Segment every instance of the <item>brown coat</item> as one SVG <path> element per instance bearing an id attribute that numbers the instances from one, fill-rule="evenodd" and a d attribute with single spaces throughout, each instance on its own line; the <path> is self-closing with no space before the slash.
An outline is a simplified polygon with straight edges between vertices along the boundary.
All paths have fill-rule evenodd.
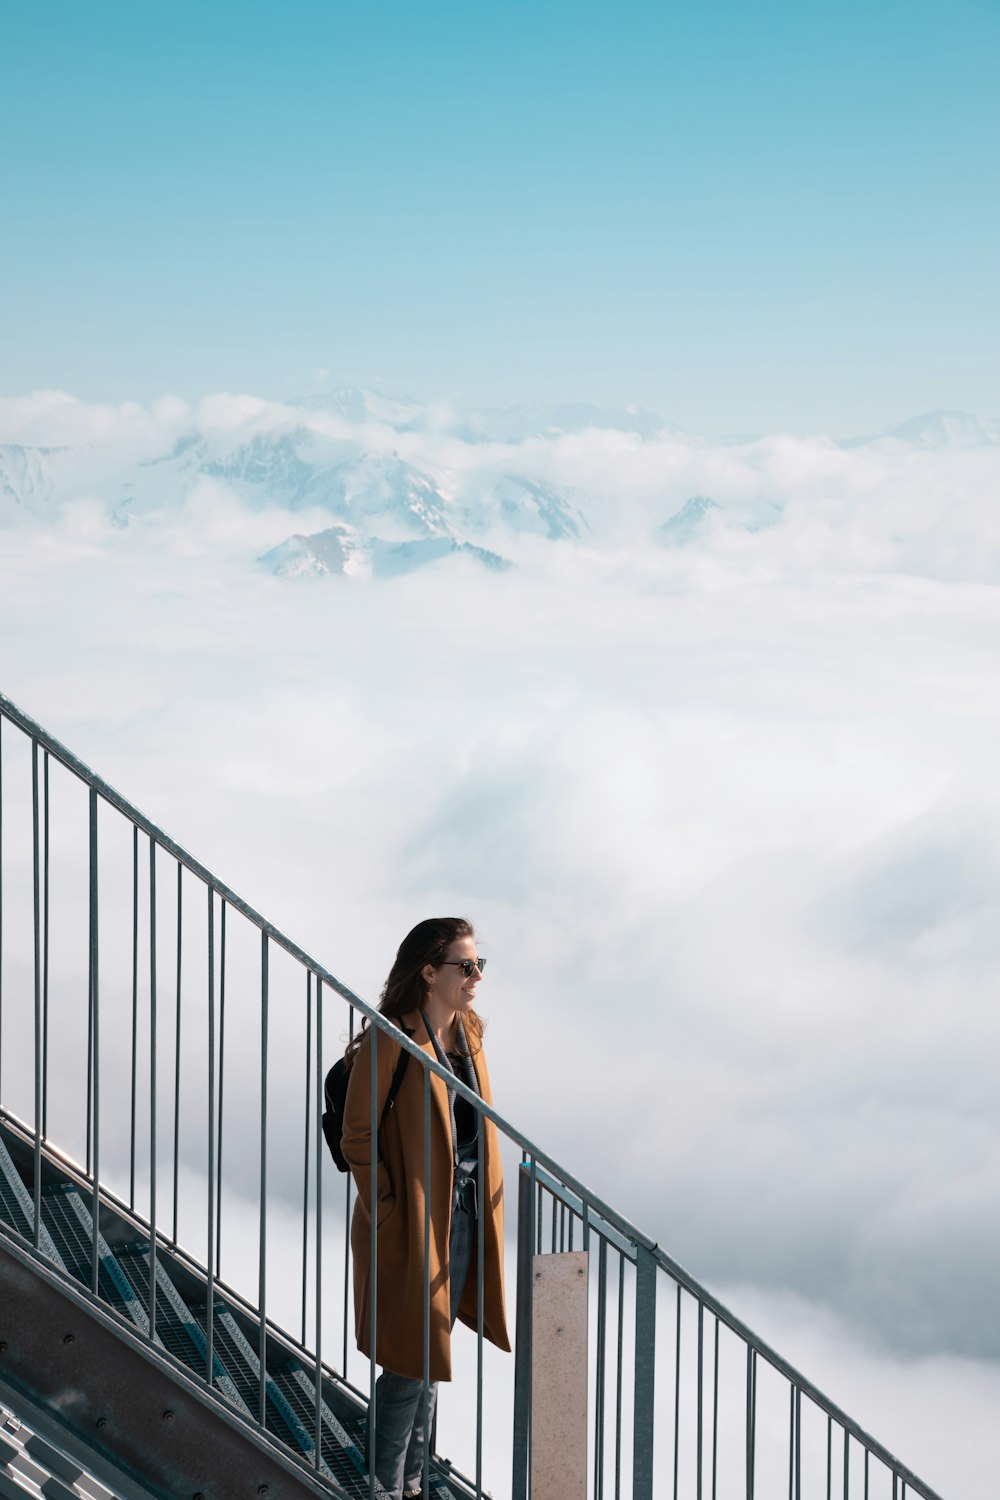
<path id="1" fill-rule="evenodd" d="M 419 1379 L 423 1374 L 424 1204 L 424 1068 L 412 1057 L 397 1097 L 379 1134 L 377 1232 L 376 1363 L 399 1374 Z M 453 1156 L 447 1086 L 442 1079 L 431 1074 L 430 1211 L 430 1320 L 429 1367 L 431 1380 L 451 1380 L 450 1297 L 448 1258 L 451 1218 Z M 371 1051 L 371 1028 L 367 1029 L 350 1071 L 341 1144 L 358 1189 L 351 1230 L 357 1346 L 370 1358 Z M 510 1350 L 506 1324 L 503 1276 L 503 1177 L 496 1130 L 491 1122 L 482 1120 L 485 1127 L 483 1323 L 485 1336 L 505 1352 Z M 388 1035 L 379 1032 L 376 1043 L 376 1119 L 380 1118 L 401 1049 Z M 476 1243 L 459 1312 L 460 1320 L 475 1330 L 477 1322 Z M 414 1030 L 412 1040 L 434 1059 L 434 1046 L 417 1013 L 404 1019 Z M 485 1056 L 481 1049 L 472 1058 L 483 1101 L 492 1102 Z"/>

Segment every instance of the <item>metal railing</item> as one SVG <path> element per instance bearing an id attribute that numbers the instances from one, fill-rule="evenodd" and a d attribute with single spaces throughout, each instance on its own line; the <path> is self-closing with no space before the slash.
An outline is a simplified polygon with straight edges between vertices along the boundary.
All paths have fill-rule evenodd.
<path id="1" fill-rule="evenodd" d="M 449 1486 L 456 1495 L 549 1500 L 532 1490 L 532 1258 L 587 1250 L 588 1326 L 587 1489 L 594 1500 L 825 1498 L 829 1500 L 939 1500 L 933 1491 L 644 1235 L 251 907 L 10 701 L 0 695 L 0 1102 L 33 1144 L 34 1251 L 42 1255 L 42 1159 L 52 1145 L 74 1160 L 92 1198 L 91 1295 L 99 1297 L 100 1203 L 115 1204 L 146 1226 L 149 1338 L 156 1338 L 159 1257 L 170 1251 L 201 1269 L 207 1299 L 205 1381 L 213 1385 L 213 1298 L 224 1293 L 253 1314 L 259 1360 L 256 1422 L 267 1433 L 268 1340 L 297 1349 L 315 1372 L 315 1466 L 321 1465 L 322 1383 L 335 1380 L 361 1400 L 373 1396 L 376 1369 L 355 1350 L 350 1299 L 352 1180 L 336 1181 L 326 1163 L 321 1123 L 324 1072 L 365 1017 L 372 1028 L 372 1080 L 380 1044 L 406 1049 L 423 1069 L 425 1180 L 430 1176 L 431 1076 L 436 1074 L 496 1127 L 517 1212 L 505 1253 L 517 1275 L 515 1360 L 492 1357 L 483 1330 L 483 1220 L 478 1219 L 478 1310 L 474 1386 L 457 1351 L 453 1412 L 442 1416 L 436 1448 L 454 1459 Z M 429 1291 L 424 1278 L 424 1375 L 429 1369 Z M 377 1215 L 371 1216 L 371 1265 L 377 1265 Z M 425 1193 L 424 1244 L 429 1247 L 430 1191 Z M 377 1099 L 372 1087 L 372 1137 L 377 1138 Z M 377 1198 L 377 1160 L 372 1161 L 372 1202 Z M 480 1152 L 478 1202 L 485 1203 Z M 373 1348 L 377 1290 L 371 1308 Z"/>

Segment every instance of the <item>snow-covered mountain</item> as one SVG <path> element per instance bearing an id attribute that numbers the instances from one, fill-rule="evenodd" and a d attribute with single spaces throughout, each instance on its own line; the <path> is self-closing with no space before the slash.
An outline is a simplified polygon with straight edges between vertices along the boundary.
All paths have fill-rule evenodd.
<path id="1" fill-rule="evenodd" d="M 46 449 L 7 444 L 0 446 L 0 517 L 16 515 L 43 515 L 53 495 L 53 481 Z"/>
<path id="2" fill-rule="evenodd" d="M 278 576 L 294 578 L 334 576 L 383 579 L 402 575 L 454 556 L 465 557 L 495 572 L 509 568 L 510 562 L 495 553 L 448 536 L 430 536 L 408 541 L 390 541 L 367 535 L 350 526 L 336 524 L 321 532 L 308 535 L 295 534 L 259 558 L 261 565 Z"/>
<path id="3" fill-rule="evenodd" d="M 117 524 L 177 506 L 205 479 L 219 483 L 253 508 L 278 506 L 293 512 L 321 510 L 367 534 L 394 541 L 444 536 L 458 542 L 522 534 L 540 535 L 551 540 L 578 540 L 587 532 L 586 498 L 576 490 L 530 474 L 507 472 L 492 459 L 453 470 L 415 454 L 412 458 L 365 430 L 353 437 L 295 422 L 254 432 L 241 425 L 233 432 L 185 433 L 164 453 L 143 461 L 118 480 L 113 514 Z"/>
<path id="4" fill-rule="evenodd" d="M 689 498 L 679 510 L 667 518 L 656 531 L 655 537 L 663 546 L 682 547 L 701 542 L 715 524 L 725 529 L 753 534 L 767 530 L 779 524 L 784 513 L 784 506 L 780 501 L 759 495 L 743 497 L 721 503 L 708 496 L 696 495 Z"/>
<path id="5" fill-rule="evenodd" d="M 575 405 L 457 411 L 346 387 L 289 403 L 221 393 L 192 406 L 170 399 L 151 407 L 92 408 L 61 394 L 13 408 L 0 450 L 0 525 L 47 525 L 78 501 L 91 521 L 101 506 L 115 525 L 153 528 L 176 514 L 187 531 L 216 534 L 204 523 L 221 517 L 226 535 L 242 535 L 239 513 L 250 512 L 258 550 L 281 538 L 263 562 L 281 576 L 316 572 L 384 578 L 461 554 L 481 566 L 534 563 L 550 545 L 606 548 L 654 539 L 664 547 L 733 551 L 736 534 L 769 531 L 815 502 L 819 516 L 853 495 L 846 516 L 871 517 L 869 446 L 882 467 L 926 455 L 926 485 L 936 494 L 947 453 L 964 467 L 968 450 L 984 456 L 981 463 L 1000 462 L 1000 426 L 953 410 L 927 413 L 875 436 L 842 442 L 782 435 L 728 442 L 685 436 L 650 413 Z M 917 556 L 940 568 L 940 548 L 931 553 L 894 520 L 887 550 L 909 568 Z M 927 528 L 926 514 L 915 510 L 913 526 Z M 983 530 L 978 515 L 968 534 Z M 38 446 L 23 441 L 29 429 Z"/>
<path id="6" fill-rule="evenodd" d="M 893 442 L 918 450 L 965 449 L 1000 445 L 1000 422 L 986 422 L 968 413 L 951 410 L 938 410 L 921 414 L 884 430 L 878 435 L 845 440 L 841 446 L 852 447 L 878 443 Z"/>
<path id="7" fill-rule="evenodd" d="M 663 545 L 677 547 L 686 545 L 696 540 L 703 529 L 707 516 L 713 511 L 721 511 L 722 507 L 710 497 L 702 495 L 696 495 L 689 498 L 679 511 L 670 516 L 657 530 L 656 536 Z"/>
<path id="8" fill-rule="evenodd" d="M 478 475 L 459 492 L 453 509 L 460 524 L 480 534 L 504 530 L 541 535 L 551 540 L 580 540 L 589 528 L 582 508 L 587 499 L 571 488 L 523 474 L 486 472 L 482 477 Z"/>

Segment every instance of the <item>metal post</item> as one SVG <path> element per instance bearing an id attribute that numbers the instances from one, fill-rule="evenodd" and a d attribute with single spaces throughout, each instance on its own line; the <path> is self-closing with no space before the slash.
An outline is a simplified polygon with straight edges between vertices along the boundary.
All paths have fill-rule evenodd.
<path id="1" fill-rule="evenodd" d="M 699 1301 L 697 1311 L 697 1445 L 696 1468 L 696 1500 L 702 1500 L 703 1472 L 703 1392 L 704 1370 L 704 1305 Z"/>
<path id="2" fill-rule="evenodd" d="M 34 985 L 34 1182 L 33 1243 L 35 1250 L 39 1250 L 41 1217 L 41 1104 L 42 1084 L 41 985 L 40 896 L 38 742 L 32 739 L 32 822 L 33 844 L 33 925 Z"/>
<path id="3" fill-rule="evenodd" d="M 316 1107 L 314 1117 L 315 1143 L 315 1252 L 314 1256 L 315 1276 L 314 1312 L 315 1318 L 315 1441 L 318 1467 L 321 1462 L 323 1379 L 321 1347 L 322 1336 L 322 1113 L 324 1106 L 323 1088 L 322 981 L 316 976 L 315 1087 Z M 345 1262 L 345 1285 L 347 1269 Z"/>
<path id="4" fill-rule="evenodd" d="M 654 1446 L 654 1390 L 656 1322 L 656 1285 L 657 1265 L 654 1255 L 642 1245 L 636 1245 L 636 1297 L 635 1342 L 633 1469 L 633 1500 L 653 1500 Z"/>
<path id="5" fill-rule="evenodd" d="M 713 1383 L 712 1451 L 712 1500 L 717 1500 L 718 1440 L 719 1382 L 719 1321 L 716 1316 L 714 1330 Z"/>
<path id="6" fill-rule="evenodd" d="M 675 1365 L 673 1444 L 673 1500 L 678 1500 L 679 1462 L 680 1373 L 681 1367 L 682 1299 L 682 1289 L 678 1282 L 676 1293 Z"/>
<path id="7" fill-rule="evenodd" d="M 129 1206 L 134 1212 L 135 1206 L 137 1114 L 137 1062 L 138 1040 L 138 946 L 139 898 L 138 849 L 139 828 L 133 823 L 133 911 L 132 934 L 132 1021 L 131 1044 L 131 1101 L 130 1124 L 130 1187 Z"/>
<path id="8" fill-rule="evenodd" d="M 594 1465 L 593 1486 L 594 1500 L 603 1500 L 603 1479 L 605 1455 L 606 1342 L 607 1324 L 607 1241 L 601 1236 L 598 1247 L 597 1307 L 594 1420 Z"/>
<path id="9" fill-rule="evenodd" d="M 305 1112 L 303 1166 L 301 1308 L 301 1342 L 304 1348 L 306 1341 L 309 1233 L 308 1228 L 309 1187 L 312 1127 L 311 1095 L 312 1089 L 312 973 L 307 969 L 306 1000 L 305 1097 Z"/>
<path id="10" fill-rule="evenodd" d="M 512 1441 L 513 1457 L 512 1500 L 528 1500 L 528 1485 L 530 1442 L 531 1378 L 531 1328 L 532 1310 L 531 1263 L 535 1240 L 535 1194 L 534 1163 L 532 1159 L 530 1170 L 522 1161 L 518 1183 L 518 1207 L 514 1409 Z"/>
<path id="11" fill-rule="evenodd" d="M 49 754 L 46 749 L 43 758 L 43 919 L 42 927 L 43 949 L 42 979 L 43 985 L 42 999 L 43 1051 L 42 1084 L 42 1135 L 46 1140 L 48 1136 L 48 1119 L 49 995 L 49 965 L 50 947 L 49 943 L 50 915 L 50 833 Z"/>
<path id="12" fill-rule="evenodd" d="M 345 1379 L 347 1374 L 348 1347 L 349 1303 L 350 1237 L 351 1233 L 351 1204 L 353 1177 L 352 1172 L 347 1172 L 344 1190 L 345 1201 L 344 1224 L 344 1278 L 342 1298 L 343 1310 L 343 1348 L 341 1372 Z M 353 1005 L 349 1009 L 349 1046 L 353 1043 L 355 1015 Z"/>
<path id="13" fill-rule="evenodd" d="M 431 1160 L 430 1143 L 431 1121 L 431 1094 L 430 1071 L 423 1068 L 423 1197 L 424 1201 L 422 1314 L 423 1440 L 422 1475 L 421 1488 L 423 1500 L 429 1500 L 430 1470 L 430 1256 L 431 1234 L 430 1209 L 430 1180 Z"/>
<path id="14" fill-rule="evenodd" d="M 98 890 L 98 806 L 96 789 L 90 791 L 90 837 L 89 988 L 91 1000 L 90 1011 L 91 1028 L 89 1051 L 92 1061 L 92 1088 L 93 1114 L 91 1129 L 93 1148 L 93 1176 L 91 1268 L 91 1289 L 96 1298 L 99 1289 L 100 1181 L 100 1056 L 98 935 L 99 923 Z"/>
<path id="15" fill-rule="evenodd" d="M 3 774 L 3 716 L 0 714 L 0 1098 L 3 1098 L 2 1081 L 3 1032 L 3 971 L 4 925 L 3 837 L 4 815 Z"/>
<path id="16" fill-rule="evenodd" d="M 377 1304 L 378 1276 L 377 1272 L 378 1160 L 377 1046 L 378 1027 L 372 1024 L 369 1028 L 370 1046 L 370 1238 L 369 1243 L 370 1265 L 370 1324 L 369 1331 L 370 1353 L 368 1434 L 369 1500 L 376 1500 L 374 1463 L 377 1437 L 376 1375 L 377 1359 Z"/>
<path id="17" fill-rule="evenodd" d="M 619 1249 L 618 1257 L 616 1383 L 615 1446 L 615 1500 L 621 1500 L 623 1413 L 624 1326 L 624 1284 L 626 1260 L 624 1255 Z"/>
<path id="18" fill-rule="evenodd" d="M 483 1387 L 484 1365 L 484 1247 L 486 1197 L 485 1164 L 488 1125 L 481 1111 L 477 1111 L 478 1116 L 477 1145 L 477 1175 L 476 1192 L 477 1214 L 477 1394 L 476 1427 L 476 1500 L 482 1500 L 483 1490 Z"/>
<path id="19" fill-rule="evenodd" d="M 157 1129 L 157 1000 L 156 840 L 150 835 L 149 844 L 149 890 L 150 1040 L 149 1081 L 150 1117 L 150 1162 L 149 1299 L 150 1339 L 154 1341 L 156 1330 L 156 1270 L 157 1264 L 156 1219 Z"/>
<path id="20" fill-rule="evenodd" d="M 261 1069 L 260 1092 L 260 1190 L 258 1315 L 259 1321 L 259 1402 L 258 1419 L 262 1428 L 267 1427 L 266 1396 L 266 1356 L 267 1352 L 266 1299 L 267 1201 L 267 1105 L 268 1075 L 268 939 L 266 933 L 261 933 Z"/>
<path id="21" fill-rule="evenodd" d="M 746 1500 L 753 1500 L 755 1483 L 756 1389 L 756 1351 L 747 1344 L 746 1405 Z"/>
<path id="22" fill-rule="evenodd" d="M 219 965 L 219 1058 L 217 1156 L 216 1181 L 217 1186 L 216 1209 L 216 1276 L 221 1278 L 223 1136 L 224 1116 L 225 1011 L 226 989 L 226 928 L 227 902 L 223 897 L 220 910 Z"/>
<path id="23" fill-rule="evenodd" d="M 182 1031 L 182 963 L 183 957 L 182 934 L 183 916 L 182 893 L 182 865 L 177 861 L 176 918 L 176 968 L 175 1023 L 173 1125 L 173 1227 L 172 1239 L 175 1247 L 178 1241 L 179 1144 L 181 1051 Z"/>
<path id="24" fill-rule="evenodd" d="M 214 893 L 212 887 L 207 886 L 207 1018 L 208 1064 L 207 1169 L 208 1177 L 206 1274 L 206 1376 L 209 1386 L 213 1385 L 214 1363 L 215 1218 L 216 1214 L 215 1195 L 215 995 Z"/>

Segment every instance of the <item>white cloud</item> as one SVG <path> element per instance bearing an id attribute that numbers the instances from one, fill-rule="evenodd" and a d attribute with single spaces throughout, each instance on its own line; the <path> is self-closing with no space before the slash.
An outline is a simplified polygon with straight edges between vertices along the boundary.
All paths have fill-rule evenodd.
<path id="1" fill-rule="evenodd" d="M 990 1001 L 1000 927 L 1000 809 L 993 786 L 1000 741 L 995 675 L 1000 629 L 995 449 L 916 453 L 777 438 L 726 447 L 591 431 L 509 448 L 383 428 L 381 441 L 464 476 L 516 465 L 586 491 L 594 535 L 584 548 L 516 541 L 521 571 L 493 577 L 446 565 L 386 586 L 286 585 L 253 569 L 255 553 L 310 519 L 267 504 L 250 513 L 223 484 L 203 480 L 176 512 L 124 530 L 106 527 L 94 507 L 70 510 L 63 525 L 0 532 L 3 688 L 351 985 L 375 995 L 401 933 L 430 910 L 460 910 L 477 918 L 491 963 L 483 995 L 499 1106 L 557 1157 L 713 1283 L 753 1284 L 738 1313 L 789 1292 L 843 1331 L 806 1340 L 799 1364 L 829 1367 L 834 1396 L 895 1391 L 880 1409 L 903 1459 L 970 1497 L 975 1435 L 965 1417 L 995 1392 L 1000 1346 L 991 1251 L 1000 1233 L 1000 1130 L 995 1083 L 998 1032 Z M 238 433 L 332 419 L 241 397 L 213 397 L 197 420 Z M 648 543 L 648 533 L 694 492 L 733 506 L 695 546 L 669 551 Z M 69 397 L 0 409 L 4 435 L 86 426 Z M 172 404 L 157 414 L 120 410 L 107 430 L 168 436 L 190 416 Z M 957 1434 L 952 1455 L 924 1441 L 935 1398 Z M 778 524 L 749 533 L 739 507 L 780 501 Z M 855 1328 L 866 1327 L 882 1352 L 859 1355 Z"/>

